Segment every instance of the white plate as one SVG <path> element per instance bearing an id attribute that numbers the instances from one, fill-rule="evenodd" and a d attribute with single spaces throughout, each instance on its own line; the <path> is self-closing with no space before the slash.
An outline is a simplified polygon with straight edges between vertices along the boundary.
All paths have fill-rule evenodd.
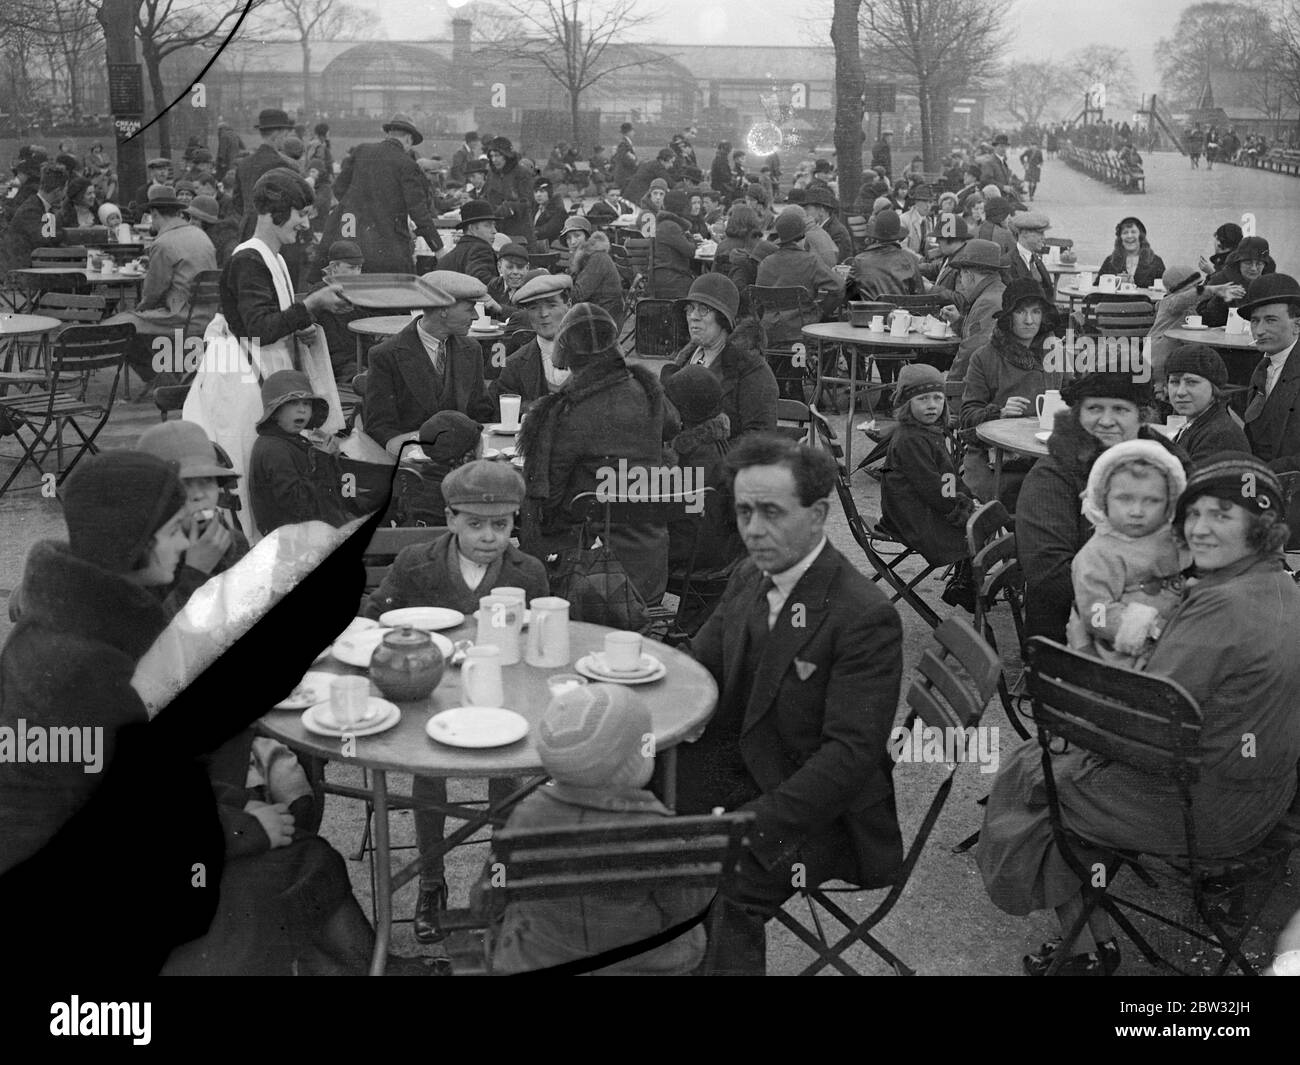
<path id="1" fill-rule="evenodd" d="M 643 652 L 636 667 L 629 669 L 621 669 L 613 667 L 609 663 L 608 655 L 604 652 L 593 652 L 589 655 L 594 669 L 612 676 L 638 677 L 652 673 L 661 665 L 660 659 Z"/>
<path id="2" fill-rule="evenodd" d="M 1198 331 L 1206 330 L 1210 328 L 1204 324 L 1198 325 L 1192 325 L 1184 323 L 1177 328 Z"/>
<path id="3" fill-rule="evenodd" d="M 1034 434 L 1036 440 L 1046 443 L 1052 434 L 1051 429 L 1046 431 L 1039 431 Z"/>
<path id="4" fill-rule="evenodd" d="M 362 617 L 355 617 L 339 635 L 340 637 L 355 634 L 379 627 L 379 623 L 374 620 Z"/>
<path id="5" fill-rule="evenodd" d="M 346 664 L 361 668 L 368 668 L 374 651 L 381 642 L 384 636 L 392 630 L 388 628 L 375 627 L 361 632 L 346 633 L 338 638 L 331 647 L 331 651 L 335 658 Z"/>
<path id="6" fill-rule="evenodd" d="M 303 725 L 308 731 L 318 735 L 337 737 L 348 735 L 359 737 L 376 734 L 388 730 L 401 721 L 401 712 L 397 706 L 386 700 L 372 696 L 369 704 L 376 709 L 376 716 L 366 723 L 347 729 L 341 729 L 334 724 L 328 700 L 304 710 L 301 720 Z"/>
<path id="7" fill-rule="evenodd" d="M 380 616 L 380 625 L 394 627 L 407 625 L 430 632 L 453 628 L 464 622 L 465 614 L 449 608 L 431 607 L 413 607 L 387 611 Z"/>
<path id="8" fill-rule="evenodd" d="M 667 674 L 667 667 L 660 660 L 657 670 L 645 676 L 627 675 L 614 675 L 598 671 L 591 663 L 593 655 L 588 655 L 579 659 L 575 664 L 576 671 L 586 677 L 600 682 L 630 685 L 638 685 L 657 681 Z"/>
<path id="9" fill-rule="evenodd" d="M 450 746 L 466 748 L 491 748 L 511 744 L 525 737 L 529 731 L 528 720 L 516 713 L 507 709 L 480 707 L 458 707 L 438 713 L 429 719 L 425 731 L 432 739 Z"/>
<path id="10" fill-rule="evenodd" d="M 521 428 L 521 424 L 511 427 L 510 428 L 499 423 L 495 424 L 488 424 L 483 427 L 485 433 L 492 434 L 512 436 L 518 434 Z"/>
<path id="11" fill-rule="evenodd" d="M 274 706 L 278 710 L 301 710 L 328 700 L 330 683 L 340 675 L 318 671 L 308 671 L 289 696 Z"/>

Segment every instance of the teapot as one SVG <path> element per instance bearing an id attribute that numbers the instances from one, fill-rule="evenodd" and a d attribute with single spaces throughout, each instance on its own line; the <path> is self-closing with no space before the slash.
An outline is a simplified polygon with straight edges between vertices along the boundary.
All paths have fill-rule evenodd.
<path id="1" fill-rule="evenodd" d="M 1062 398 L 1060 390 L 1054 389 L 1049 389 L 1035 397 L 1035 405 L 1040 424 L 1040 430 L 1050 431 L 1054 428 L 1055 415 L 1057 411 L 1065 409 L 1069 406 Z"/>
<path id="2" fill-rule="evenodd" d="M 444 657 L 427 632 L 404 625 L 385 635 L 371 657 L 369 671 L 370 677 L 385 697 L 397 702 L 421 700 L 428 697 L 440 681 L 445 669 Z"/>

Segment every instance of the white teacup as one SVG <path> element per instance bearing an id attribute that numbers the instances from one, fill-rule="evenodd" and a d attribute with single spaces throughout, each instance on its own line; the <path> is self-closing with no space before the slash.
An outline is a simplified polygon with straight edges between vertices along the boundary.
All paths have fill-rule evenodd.
<path id="1" fill-rule="evenodd" d="M 1151 284 L 1151 288 L 1155 291 L 1164 291 L 1164 283 L 1162 278 L 1154 278 Z"/>
<path id="2" fill-rule="evenodd" d="M 619 631 L 607 634 L 604 641 L 606 666 L 612 671 L 625 672 L 634 672 L 641 667 L 641 654 L 642 638 L 639 633 Z"/>
<path id="3" fill-rule="evenodd" d="M 480 608 L 476 614 L 477 628 L 475 644 L 494 645 L 499 648 L 501 665 L 511 665 L 520 662 L 522 657 L 522 644 L 521 635 L 523 619 L 523 606 L 519 600 L 491 595 L 480 598 Z"/>
<path id="4" fill-rule="evenodd" d="M 331 715 L 337 727 L 341 729 L 355 727 L 372 719 L 376 712 L 370 703 L 370 683 L 368 678 L 353 676 L 340 676 L 331 682 L 329 702 Z"/>
<path id="5" fill-rule="evenodd" d="M 1197 328 L 1202 325 L 1202 316 L 1198 315 L 1188 315 L 1185 319 L 1185 323 L 1188 327 Z"/>

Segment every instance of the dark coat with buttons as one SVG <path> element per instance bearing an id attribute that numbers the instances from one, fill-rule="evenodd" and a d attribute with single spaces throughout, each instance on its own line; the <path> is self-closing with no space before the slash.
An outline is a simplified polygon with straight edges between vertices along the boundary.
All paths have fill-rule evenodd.
<path id="1" fill-rule="evenodd" d="M 760 795 L 743 806 L 756 814 L 750 847 L 764 868 L 774 871 L 797 861 L 802 845 L 816 841 L 841 858 L 830 874 L 861 886 L 880 887 L 894 881 L 902 861 L 888 742 L 898 704 L 902 667 L 902 625 L 898 614 L 885 595 L 828 543 L 793 589 L 772 629 L 757 676 L 743 676 L 748 617 L 758 598 L 763 575 L 748 558 L 735 572 L 719 606 L 690 644 L 691 654 L 711 672 L 720 689 L 719 710 L 699 741 L 678 748 L 678 813 L 706 813 L 726 799 L 714 782 L 746 771 Z M 736 699 L 744 703 L 738 743 L 715 727 Z"/>
<path id="2" fill-rule="evenodd" d="M 418 321 L 413 322 L 402 331 L 378 344 L 370 353 L 364 408 L 365 431 L 383 445 L 399 434 L 418 430 L 427 419 L 442 410 L 458 410 L 477 421 L 486 422 L 494 416 L 494 405 L 486 390 L 482 352 L 477 342 L 467 337 L 451 336 L 445 341 L 448 351 L 442 382 L 437 379 L 429 355 L 417 333 Z"/>
<path id="3" fill-rule="evenodd" d="M 429 202 L 428 187 L 418 165 L 396 140 L 390 138 L 379 142 L 357 145 L 344 160 L 331 189 L 338 203 L 322 241 L 324 248 L 341 237 L 356 240 L 364 255 L 364 272 L 411 272 L 414 261 L 414 246 L 407 219 L 435 252 L 443 246 Z M 353 214 L 356 228 L 355 237 L 349 237 L 339 227 L 344 214 Z"/>

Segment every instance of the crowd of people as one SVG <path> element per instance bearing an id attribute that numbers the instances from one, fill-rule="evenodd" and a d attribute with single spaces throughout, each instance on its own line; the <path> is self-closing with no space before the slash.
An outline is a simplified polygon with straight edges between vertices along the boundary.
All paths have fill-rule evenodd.
<path id="1" fill-rule="evenodd" d="M 59 491 L 69 538 L 35 545 L 10 610 L 18 621 L 0 656 L 0 720 L 80 725 L 88 712 L 77 683 L 115 678 L 96 720 L 110 729 L 147 718 L 128 680 L 151 643 L 205 583 L 236 571 L 253 544 L 310 522 L 340 529 L 383 506 L 387 522 L 446 527 L 443 535 L 405 550 L 360 610 L 371 618 L 401 605 L 472 609 L 494 585 L 518 585 L 532 598 L 558 588 L 560 559 L 590 531 L 582 502 L 611 468 L 700 470 L 711 499 L 692 521 L 657 504 L 611 520 L 601 533 L 642 604 L 657 605 L 683 558 L 727 581 L 725 590 L 686 616 L 690 652 L 718 682 L 718 704 L 701 738 L 680 750 L 675 812 L 648 790 L 654 756 L 641 745 L 649 714 L 633 691 L 599 684 L 560 696 L 542 714 L 534 742 L 553 783 L 514 809 L 511 826 L 570 824 L 597 810 L 625 817 L 747 809 L 756 817 L 733 884 L 719 900 L 709 973 L 763 973 L 766 923 L 803 882 L 885 886 L 898 876 L 903 857 L 887 739 L 897 713 L 903 667 L 901 614 L 826 537 L 837 470 L 827 453 L 778 434 L 779 398 L 806 398 L 802 368 L 768 354 L 851 301 L 929 294 L 955 335 L 952 351 L 905 366 L 881 391 L 894 426 L 882 480 L 882 518 L 904 544 L 953 571 L 943 600 L 974 608 L 964 523 L 978 504 L 999 497 L 1015 515 L 1028 629 L 1099 658 L 1177 680 L 1201 705 L 1207 764 L 1194 798 L 1205 853 L 1226 858 L 1252 847 L 1293 802 L 1300 737 L 1291 701 L 1300 679 L 1300 590 L 1284 568 L 1286 494 L 1278 474 L 1300 470 L 1299 282 L 1275 271 L 1267 241 L 1226 223 L 1214 232 L 1214 252 L 1195 266 L 1164 264 L 1139 217 L 1120 219 L 1102 273 L 1168 292 L 1151 332 L 1154 386 L 1106 366 L 1071 375 L 1046 357 L 1068 326 L 1042 258 L 1050 218 L 1029 206 L 1053 135 L 1029 138 L 1013 171 L 1006 133 L 955 147 L 938 177 L 911 162 L 895 176 L 889 135 L 881 135 L 860 190 L 846 198 L 829 160 L 806 160 L 784 190 L 775 156 L 757 173 L 723 140 L 705 183 L 687 130 L 643 161 L 629 125 L 597 179 L 560 143 L 539 175 L 508 139 L 467 133 L 445 181 L 413 154 L 423 132 L 401 114 L 335 164 L 323 123 L 305 144 L 283 110 L 265 109 L 251 153 L 224 126 L 217 154 L 194 148 L 195 195 L 185 202 L 162 163 L 120 214 L 149 214 L 156 232 L 142 304 L 121 314 L 143 337 L 182 316 L 193 273 L 220 268 L 220 312 L 205 336 L 209 353 L 236 346 L 242 374 L 206 364 L 194 376 L 182 419 L 146 431 L 134 452 L 105 452 L 82 461 Z M 173 972 L 362 972 L 374 940 L 292 755 L 240 734 L 210 760 L 228 850 L 217 922 L 167 962 Z M 989 800 L 977 861 L 991 900 L 1012 915 L 1053 908 L 1068 930 L 1083 906 L 1079 882 L 1052 843 L 1035 744 L 1007 759 Z M 522 904 L 500 916 L 494 951 L 502 972 L 553 964 L 669 927 L 706 904 L 687 891 L 644 899 Z M 1136 774 L 1069 752 L 1055 771 L 1069 827 L 1098 843 L 1176 855 L 1184 847 L 1176 795 Z M 630 281 L 613 259 L 614 219 L 649 212 L 657 247 L 647 294 L 683 301 L 689 341 L 655 372 L 621 345 Z M 5 766 L 0 774 L 0 872 L 28 860 L 95 790 L 79 767 Z M 370 350 L 355 412 L 345 418 L 339 387 L 355 349 L 342 279 L 357 272 L 414 274 L 424 241 L 430 258 L 419 315 Z M 1246 317 L 1262 358 L 1241 404 L 1230 406 L 1227 369 L 1213 348 L 1170 340 L 1168 330 L 1190 313 Z M 1042 460 L 1004 464 L 999 485 L 976 427 L 995 418 L 1033 417 L 1036 399 L 1055 387 L 1065 400 Z M 82 165 L 28 149 L 19 164 L 27 189 L 2 240 L 22 262 L 26 203 L 61 208 Z M 449 892 L 437 850 L 445 819 L 425 810 L 415 818 L 422 863 L 414 929 L 419 942 L 437 942 Z M 1095 917 L 1065 965 L 1073 973 L 1113 973 L 1120 953 L 1103 918 Z M 704 953 L 700 931 L 619 966 L 655 974 L 697 971 Z M 523 469 L 483 455 L 484 426 L 500 421 L 506 395 L 527 413 L 517 445 Z M 471 332 L 480 304 L 506 322 L 515 345 L 495 367 Z M 396 473 L 392 492 L 346 492 L 348 464 Z M 750 302 L 750 286 L 803 289 L 807 300 L 775 306 Z M 225 254 L 203 228 L 208 214 L 239 229 Z M 445 250 L 436 215 L 457 206 L 461 239 Z M 1162 409 L 1186 419 L 1172 440 L 1148 427 Z M 1041 974 L 1057 959 L 1052 943 L 1025 958 L 1026 972 Z M 568 202 L 555 194 L 585 173 L 597 191 Z M 415 799 L 443 802 L 445 784 L 417 779 Z M 568 266 L 530 268 L 534 254 L 563 249 Z M 92 179 L 72 197 L 78 223 L 91 208 Z M 1244 732 L 1259 735 L 1262 758 L 1239 757 Z M 705 239 L 717 242 L 711 269 L 695 256 Z M 35 682 L 57 660 L 65 684 Z"/>

